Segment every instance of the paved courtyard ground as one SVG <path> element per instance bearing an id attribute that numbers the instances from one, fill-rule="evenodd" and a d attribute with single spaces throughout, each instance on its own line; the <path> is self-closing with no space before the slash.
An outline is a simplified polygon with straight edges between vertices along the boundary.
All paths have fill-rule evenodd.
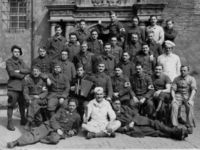
<path id="1" fill-rule="evenodd" d="M 200 149 L 200 114 L 199 116 L 200 110 L 200 101 L 196 100 L 195 106 L 196 126 L 198 126 L 194 129 L 194 133 L 188 137 L 183 141 L 178 141 L 170 139 L 164 138 L 147 137 L 143 138 L 135 138 L 120 134 L 116 134 L 116 138 L 100 138 L 96 139 L 86 140 L 81 133 L 77 136 L 76 137 L 68 138 L 59 142 L 59 144 L 55 145 L 48 145 L 39 143 L 22 147 L 18 147 L 14 149 L 25 149 L 23 150 L 30 149 L 152 149 L 156 148 L 163 149 L 163 148 L 168 149 Z M 19 124 L 19 119 L 16 115 L 14 118 L 14 122 L 17 126 L 15 131 L 13 132 L 6 129 L 7 118 L 6 117 L 6 110 L 0 110 L 0 150 L 2 149 L 6 149 L 6 143 L 13 140 L 17 139 L 24 131 L 24 130 Z M 198 95 L 197 98 L 199 97 Z"/>

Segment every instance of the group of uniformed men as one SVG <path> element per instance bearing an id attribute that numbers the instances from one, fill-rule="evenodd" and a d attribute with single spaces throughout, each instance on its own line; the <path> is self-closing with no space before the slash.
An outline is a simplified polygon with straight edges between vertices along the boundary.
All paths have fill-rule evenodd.
<path id="1" fill-rule="evenodd" d="M 90 31 L 87 29 L 85 20 L 80 21 L 80 28 L 76 31 L 69 34 L 69 42 L 62 35 L 62 29 L 60 25 L 55 26 L 55 35 L 49 39 L 45 47 L 39 47 L 38 52 L 39 56 L 33 60 L 31 70 L 26 65 L 23 60 L 19 58 L 23 53 L 21 47 L 15 45 L 11 47 L 12 57 L 6 61 L 6 68 L 9 76 L 8 87 L 8 105 L 7 114 L 8 120 L 7 129 L 11 131 L 15 130 L 12 119 L 13 110 L 18 102 L 21 118 L 21 123 L 27 131 L 21 137 L 14 141 L 8 143 L 7 147 L 12 148 L 16 146 L 31 144 L 38 142 L 56 144 L 60 139 L 64 139 L 78 134 L 80 127 L 86 134 L 86 138 L 89 139 L 96 137 L 115 137 L 115 131 L 136 137 L 151 136 L 155 136 L 168 137 L 181 140 L 191 134 L 195 125 L 193 112 L 194 98 L 197 88 L 195 79 L 189 75 L 190 68 L 186 65 L 181 66 L 180 57 L 173 53 L 177 32 L 173 27 L 174 22 L 168 19 L 164 28 L 158 25 L 156 16 L 150 16 L 149 20 L 150 24 L 144 29 L 139 26 L 139 19 L 136 15 L 132 19 L 133 26 L 128 30 L 118 21 L 115 12 L 110 12 L 111 22 L 107 27 L 99 21 L 98 28 Z M 186 119 L 185 121 L 181 114 L 181 106 L 185 105 Z M 100 33 L 109 29 L 109 34 L 103 37 Z M 179 126 L 180 123 L 184 125 Z"/>

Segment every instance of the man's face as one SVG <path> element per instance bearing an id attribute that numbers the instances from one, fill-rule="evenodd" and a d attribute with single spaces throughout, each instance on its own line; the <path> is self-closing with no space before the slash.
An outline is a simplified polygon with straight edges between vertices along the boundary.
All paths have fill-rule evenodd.
<path id="1" fill-rule="evenodd" d="M 139 75 L 143 73 L 143 69 L 142 66 L 136 66 L 136 73 L 139 74 Z"/>
<path id="2" fill-rule="evenodd" d="M 61 67 L 59 66 L 55 66 L 54 69 L 55 74 L 59 74 L 61 71 Z"/>
<path id="3" fill-rule="evenodd" d="M 173 47 L 165 45 L 165 53 L 168 55 L 172 53 Z"/>
<path id="4" fill-rule="evenodd" d="M 111 45 L 105 45 L 104 47 L 104 51 L 106 52 L 107 55 L 111 50 Z"/>
<path id="5" fill-rule="evenodd" d="M 81 51 L 84 53 L 87 51 L 88 47 L 86 43 L 83 43 L 81 46 Z"/>
<path id="6" fill-rule="evenodd" d="M 160 76 L 162 72 L 163 71 L 162 66 L 156 66 L 155 70 L 155 74 L 156 76 Z"/>
<path id="7" fill-rule="evenodd" d="M 68 52 L 64 51 L 61 53 L 61 59 L 63 60 L 67 60 L 68 58 Z"/>
<path id="8" fill-rule="evenodd" d="M 76 35 L 71 35 L 70 37 L 70 41 L 74 43 L 75 41 L 76 43 L 77 39 Z"/>
<path id="9" fill-rule="evenodd" d="M 104 93 L 99 91 L 95 93 L 95 97 L 98 103 L 99 102 L 100 103 L 103 99 L 104 97 Z"/>
<path id="10" fill-rule="evenodd" d="M 151 25 L 156 25 L 157 23 L 157 19 L 154 15 L 153 17 L 151 17 L 150 21 Z"/>
<path id="11" fill-rule="evenodd" d="M 39 78 L 40 73 L 41 73 L 39 69 L 35 68 L 33 68 L 32 73 L 33 77 L 37 78 L 38 76 Z"/>
<path id="12" fill-rule="evenodd" d="M 168 29 L 172 29 L 173 28 L 173 24 L 172 21 L 168 21 L 166 24 L 166 25 Z"/>
<path id="13" fill-rule="evenodd" d="M 111 40 L 111 42 L 112 46 L 116 46 L 117 44 L 117 38 L 116 37 L 112 37 Z"/>
<path id="14" fill-rule="evenodd" d="M 14 51 L 12 53 L 15 58 L 19 58 L 20 56 L 20 50 L 16 48 L 12 50 Z"/>
<path id="15" fill-rule="evenodd" d="M 149 33 L 148 36 L 147 36 L 149 41 L 153 41 L 154 37 L 154 33 Z"/>
<path id="16" fill-rule="evenodd" d="M 131 37 L 131 41 L 135 43 L 138 41 L 138 35 L 136 34 L 132 34 Z"/>
<path id="17" fill-rule="evenodd" d="M 68 110 L 71 112 L 73 112 L 76 108 L 77 107 L 75 102 L 74 101 L 70 101 L 72 102 L 69 102 L 68 106 Z"/>
<path id="18" fill-rule="evenodd" d="M 122 57 L 124 62 L 127 62 L 128 61 L 130 57 L 128 53 L 123 53 L 123 57 Z"/>
<path id="19" fill-rule="evenodd" d="M 62 32 L 62 30 L 59 26 L 55 31 L 56 36 L 60 36 Z"/>
<path id="20" fill-rule="evenodd" d="M 42 48 L 40 48 L 38 52 L 40 57 L 45 57 L 46 55 L 46 50 Z"/>
<path id="21" fill-rule="evenodd" d="M 83 31 L 85 29 L 86 25 L 86 23 L 84 22 L 80 22 L 80 27 Z"/>
<path id="22" fill-rule="evenodd" d="M 184 66 L 186 67 L 181 67 L 180 72 L 181 72 L 181 76 L 184 77 L 188 75 L 189 73 L 188 67 Z"/>
<path id="23" fill-rule="evenodd" d="M 149 46 L 147 45 L 143 45 L 142 48 L 143 53 L 146 55 L 150 54 L 149 53 Z"/>
<path id="24" fill-rule="evenodd" d="M 122 75 L 123 72 L 121 68 L 115 68 L 115 74 L 118 78 L 121 74 Z"/>
<path id="25" fill-rule="evenodd" d="M 133 18 L 132 23 L 134 27 L 138 26 L 139 22 L 137 18 Z"/>
<path id="26" fill-rule="evenodd" d="M 114 22 L 117 18 L 115 14 L 111 14 L 110 17 L 112 22 Z"/>
<path id="27" fill-rule="evenodd" d="M 93 31 L 92 34 L 92 39 L 96 40 L 98 37 L 98 33 L 95 31 Z"/>
<path id="28" fill-rule="evenodd" d="M 114 111 L 118 112 L 119 110 L 120 112 L 121 104 L 119 100 L 115 100 L 117 101 L 113 102 L 113 107 Z"/>
<path id="29" fill-rule="evenodd" d="M 105 69 L 105 65 L 103 64 L 99 64 L 98 67 L 98 72 L 104 72 Z"/>
<path id="30" fill-rule="evenodd" d="M 77 74 L 79 77 L 83 76 L 84 72 L 84 71 L 83 67 L 81 67 L 77 69 Z"/>

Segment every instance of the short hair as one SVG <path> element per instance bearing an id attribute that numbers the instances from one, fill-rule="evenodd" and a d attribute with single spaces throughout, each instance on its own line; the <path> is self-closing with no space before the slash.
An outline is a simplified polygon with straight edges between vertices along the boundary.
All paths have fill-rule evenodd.
<path id="1" fill-rule="evenodd" d="M 92 34 L 93 32 L 97 32 L 98 35 L 99 33 L 100 32 L 96 29 L 92 29 L 90 33 Z"/>
<path id="2" fill-rule="evenodd" d="M 140 21 L 140 20 L 138 16 L 134 16 L 133 15 L 132 20 L 136 18 L 138 21 L 139 23 Z"/>
<path id="3" fill-rule="evenodd" d="M 113 103 L 117 101 L 119 101 L 121 105 L 121 102 L 119 98 L 113 98 L 112 101 Z"/>
<path id="4" fill-rule="evenodd" d="M 151 15 L 149 18 L 149 22 L 154 16 L 157 20 L 157 16 L 156 15 Z"/>
<path id="5" fill-rule="evenodd" d="M 116 38 L 118 40 L 117 36 L 111 36 L 111 38 L 109 39 Z"/>
<path id="6" fill-rule="evenodd" d="M 83 41 L 82 40 L 81 45 L 85 44 L 88 45 L 88 42 L 87 41 Z"/>
<path id="7" fill-rule="evenodd" d="M 123 50 L 122 55 L 125 53 L 126 53 L 130 56 L 129 52 L 128 51 L 124 51 Z"/>
<path id="8" fill-rule="evenodd" d="M 33 71 L 33 69 L 39 69 L 37 70 L 41 71 L 41 69 L 38 65 L 34 65 L 31 67 L 31 71 Z"/>
<path id="9" fill-rule="evenodd" d="M 172 19 L 168 19 L 167 18 L 166 23 L 171 22 L 174 24 L 174 21 Z"/>
<path id="10" fill-rule="evenodd" d="M 68 105 L 70 102 L 74 102 L 76 105 L 77 107 L 78 105 L 78 100 L 77 99 L 73 97 L 74 98 L 70 98 L 68 101 Z"/>
<path id="11" fill-rule="evenodd" d="M 116 65 L 115 68 L 116 70 L 118 68 L 122 70 L 123 72 L 122 66 L 120 65 Z"/>
<path id="12" fill-rule="evenodd" d="M 22 52 L 22 48 L 21 47 L 17 45 L 13 45 L 11 48 L 11 51 L 12 53 L 14 49 L 18 49 L 20 51 L 20 55 L 24 54 Z"/>
<path id="13" fill-rule="evenodd" d="M 38 49 L 38 51 L 41 49 L 45 50 L 46 51 L 47 51 L 46 46 L 40 46 Z"/>
<path id="14" fill-rule="evenodd" d="M 110 45 L 111 47 L 111 43 L 107 42 L 106 44 L 105 42 L 104 48 L 106 45 Z"/>
<path id="15" fill-rule="evenodd" d="M 163 65 L 159 63 L 157 64 L 156 64 L 155 68 L 158 67 L 160 67 L 161 66 L 163 70 Z"/>
<path id="16" fill-rule="evenodd" d="M 142 44 L 142 46 L 147 45 L 149 46 L 147 42 L 142 42 L 141 46 Z"/>
<path id="17" fill-rule="evenodd" d="M 58 30 L 56 29 L 61 28 L 62 30 L 61 25 L 57 24 L 56 23 L 55 30 Z"/>
<path id="18" fill-rule="evenodd" d="M 73 34 L 74 35 L 77 37 L 77 34 L 75 32 L 71 32 L 69 35 L 70 38 Z"/>
<path id="19" fill-rule="evenodd" d="M 78 63 L 76 66 L 76 70 L 80 69 L 78 68 L 83 68 L 83 70 L 85 70 L 83 64 L 82 63 Z"/>
<path id="20" fill-rule="evenodd" d="M 138 62 L 137 62 L 135 66 L 135 67 L 140 66 L 143 68 L 143 64 Z"/>
<path id="21" fill-rule="evenodd" d="M 79 23 L 84 22 L 86 23 L 86 20 L 85 19 L 81 19 L 79 22 Z"/>
<path id="22" fill-rule="evenodd" d="M 59 53 L 62 54 L 63 52 L 67 52 L 69 55 L 69 51 L 66 49 L 63 50 Z"/>
<path id="23" fill-rule="evenodd" d="M 180 69 L 181 69 L 185 67 L 189 70 L 187 71 L 190 71 L 190 66 L 188 65 L 181 65 Z"/>

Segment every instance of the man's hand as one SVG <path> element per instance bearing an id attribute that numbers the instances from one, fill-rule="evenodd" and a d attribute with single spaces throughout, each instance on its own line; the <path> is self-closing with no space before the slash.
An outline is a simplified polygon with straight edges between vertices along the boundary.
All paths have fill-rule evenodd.
<path id="1" fill-rule="evenodd" d="M 141 105 L 142 104 L 145 102 L 146 98 L 141 98 L 140 101 Z"/>
<path id="2" fill-rule="evenodd" d="M 109 97 L 107 97 L 106 100 L 110 102 L 111 102 L 111 98 Z"/>
<path id="3" fill-rule="evenodd" d="M 98 40 L 100 43 L 101 44 L 103 45 L 103 41 L 101 39 Z"/>
<path id="4" fill-rule="evenodd" d="M 152 55 L 150 55 L 150 61 L 154 61 L 154 56 Z"/>
<path id="5" fill-rule="evenodd" d="M 98 20 L 98 24 L 102 24 L 102 20 Z"/>
<path id="6" fill-rule="evenodd" d="M 134 122 L 133 121 L 129 123 L 129 128 L 133 128 L 134 126 Z"/>
<path id="7" fill-rule="evenodd" d="M 60 98 L 59 101 L 60 104 L 63 104 L 64 102 L 64 98 Z"/>
<path id="8" fill-rule="evenodd" d="M 57 129 L 57 133 L 60 135 L 63 135 L 63 131 L 61 129 Z"/>
<path id="9" fill-rule="evenodd" d="M 115 98 L 119 97 L 119 93 L 118 92 L 114 92 L 116 93 L 113 93 L 114 97 L 117 97 Z"/>
<path id="10" fill-rule="evenodd" d="M 162 91 L 160 90 L 159 90 L 154 93 L 154 97 L 158 97 Z"/>
<path id="11" fill-rule="evenodd" d="M 75 135 L 75 132 L 73 130 L 69 130 L 67 135 L 70 136 L 70 137 Z"/>
<path id="12" fill-rule="evenodd" d="M 191 107 L 192 106 L 194 105 L 194 101 L 193 100 L 189 100 L 188 103 Z"/>
<path id="13" fill-rule="evenodd" d="M 16 70 L 13 72 L 17 73 L 20 73 L 20 70 Z"/>
<path id="14" fill-rule="evenodd" d="M 75 91 L 75 86 L 71 86 L 70 89 L 71 91 Z"/>
<path id="15" fill-rule="evenodd" d="M 41 98 L 37 95 L 32 96 L 37 99 Z"/>

